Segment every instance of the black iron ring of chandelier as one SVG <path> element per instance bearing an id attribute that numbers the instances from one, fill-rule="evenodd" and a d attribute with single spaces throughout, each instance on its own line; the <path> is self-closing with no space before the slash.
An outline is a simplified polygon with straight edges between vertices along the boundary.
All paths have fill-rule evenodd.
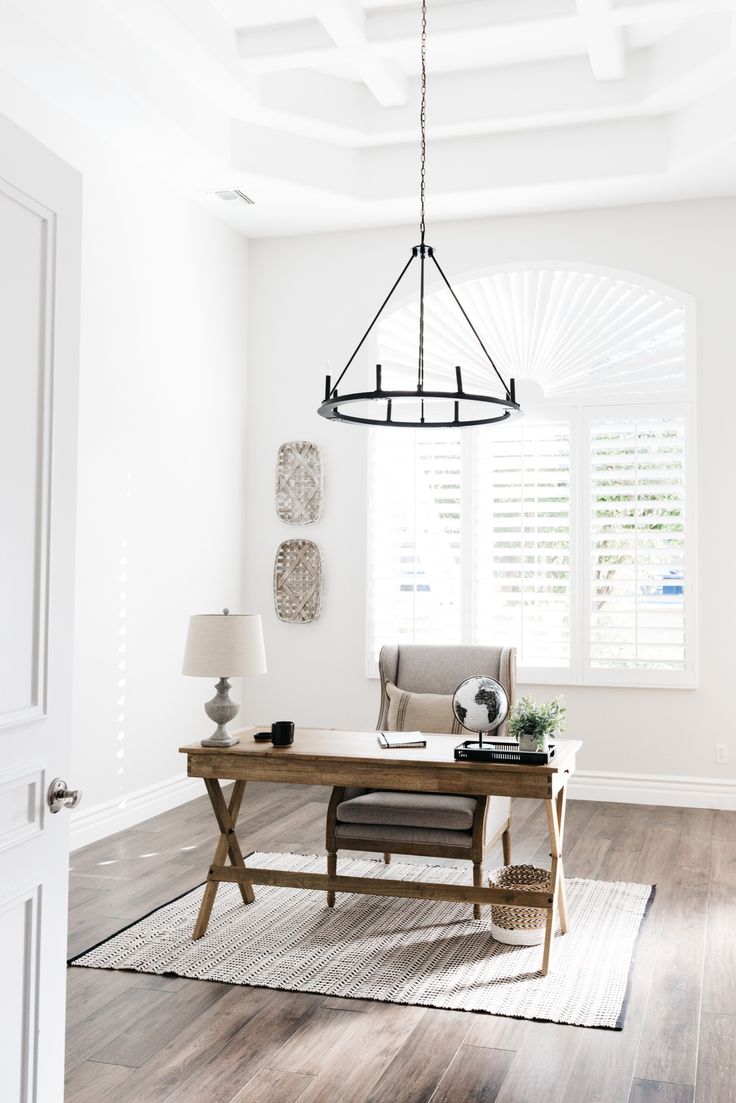
<path id="1" fill-rule="evenodd" d="M 411 255 L 334 384 L 330 376 L 326 376 L 324 400 L 318 410 L 319 415 L 331 420 L 376 426 L 447 428 L 476 426 L 503 422 L 522 412 L 515 396 L 515 381 L 504 379 L 437 260 L 433 247 L 425 243 L 426 120 L 426 0 L 422 0 L 421 58 L 420 163 L 420 244 L 413 247 Z M 501 396 L 464 391 L 460 365 L 455 367 L 455 390 L 425 389 L 424 365 L 425 266 L 427 259 L 431 259 L 504 390 Z M 376 389 L 339 394 L 338 387 L 413 261 L 418 258 L 420 267 L 419 319 L 417 385 L 415 389 L 383 389 L 382 384 L 382 366 L 376 365 Z M 374 409 L 376 403 L 385 403 L 385 417 L 360 416 L 367 404 Z M 411 405 L 412 399 L 418 415 L 410 419 L 406 414 L 407 405 Z M 432 417 L 432 410 L 440 410 L 440 417 Z M 358 407 L 352 414 L 346 407 Z"/>

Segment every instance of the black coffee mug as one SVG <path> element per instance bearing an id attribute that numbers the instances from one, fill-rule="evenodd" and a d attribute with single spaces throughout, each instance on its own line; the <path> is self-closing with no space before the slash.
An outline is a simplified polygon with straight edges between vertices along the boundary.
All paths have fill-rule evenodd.
<path id="1" fill-rule="evenodd" d="M 280 721 L 272 723 L 271 728 L 271 741 L 274 746 L 287 746 L 293 744 L 294 740 L 294 723 L 289 721 Z"/>

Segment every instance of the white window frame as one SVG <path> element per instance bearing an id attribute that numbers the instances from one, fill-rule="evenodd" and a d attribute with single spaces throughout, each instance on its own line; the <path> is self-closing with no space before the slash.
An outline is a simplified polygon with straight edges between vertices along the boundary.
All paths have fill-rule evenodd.
<path id="1" fill-rule="evenodd" d="M 525 414 L 537 420 L 554 420 L 562 414 L 571 420 L 570 483 L 571 543 L 570 548 L 570 666 L 566 668 L 517 667 L 517 681 L 532 685 L 640 688 L 695 689 L 699 684 L 697 612 L 698 608 L 697 518 L 696 323 L 694 299 L 685 293 L 634 273 L 594 265 L 536 262 L 497 266 L 453 279 L 459 287 L 465 280 L 503 272 L 540 271 L 550 269 L 603 274 L 676 297 L 685 314 L 685 386 L 679 394 L 663 400 L 660 396 L 645 395 L 629 405 L 610 395 L 581 397 L 572 403 L 568 397 L 525 403 Z M 610 669 L 591 667 L 589 653 L 591 622 L 585 612 L 590 586 L 590 425 L 603 411 L 622 415 L 648 412 L 650 416 L 683 416 L 685 424 L 685 557 L 688 581 L 685 592 L 685 626 L 684 645 L 686 660 L 685 670 Z M 472 522 L 464 522 L 471 514 L 476 472 L 472 446 L 472 429 L 462 431 L 463 490 L 462 494 L 463 540 L 461 588 L 462 600 L 461 619 L 463 643 L 473 643 L 472 584 L 473 567 Z M 371 657 L 371 589 L 366 585 L 365 653 L 367 678 L 377 678 L 378 670 Z M 394 431 L 381 426 L 366 433 L 366 502 L 369 509 L 371 496 L 370 436 Z M 414 296 L 406 296 L 398 306 L 411 302 Z"/>

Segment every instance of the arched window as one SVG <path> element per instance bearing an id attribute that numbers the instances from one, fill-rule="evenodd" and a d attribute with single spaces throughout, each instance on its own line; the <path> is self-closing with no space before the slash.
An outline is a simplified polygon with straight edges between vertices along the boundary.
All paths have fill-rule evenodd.
<path id="1" fill-rule="evenodd" d="M 520 679 L 527 682 L 691 686 L 695 681 L 694 592 L 694 308 L 689 296 L 627 273 L 539 264 L 489 273 L 454 285 L 504 375 L 515 377 L 525 416 L 509 424 L 458 431 L 375 429 L 369 435 L 368 671 L 384 641 L 514 643 L 519 649 Z M 432 365 L 462 363 L 464 380 L 489 389 L 489 377 L 451 302 L 440 292 L 428 298 L 424 330 L 428 380 Z M 385 319 L 378 332 L 378 356 L 387 382 L 415 371 L 418 306 L 410 302 Z"/>

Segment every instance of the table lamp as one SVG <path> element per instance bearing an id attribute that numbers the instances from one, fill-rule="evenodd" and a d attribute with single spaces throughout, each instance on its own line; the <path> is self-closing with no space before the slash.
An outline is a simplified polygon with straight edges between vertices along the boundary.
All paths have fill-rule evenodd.
<path id="1" fill-rule="evenodd" d="M 215 696 L 204 705 L 206 714 L 218 726 L 210 737 L 202 740 L 202 745 L 212 747 L 230 747 L 239 742 L 238 738 L 229 734 L 224 726 L 237 716 L 240 706 L 229 697 L 230 684 L 228 679 L 232 677 L 262 674 L 267 672 L 261 614 L 231 614 L 227 608 L 221 614 L 194 615 L 190 618 L 182 674 L 190 676 L 218 678 Z"/>

